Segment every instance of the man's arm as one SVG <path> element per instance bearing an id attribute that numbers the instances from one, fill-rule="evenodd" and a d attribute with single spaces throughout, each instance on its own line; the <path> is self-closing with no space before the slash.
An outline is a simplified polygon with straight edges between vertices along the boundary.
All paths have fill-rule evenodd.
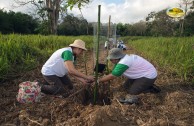
<path id="1" fill-rule="evenodd" d="M 84 79 L 80 77 L 72 75 L 73 77 L 80 81 L 84 84 L 86 84 L 84 85 L 90 84 L 89 80 Z M 92 82 L 91 81 L 91 83 L 92 83 Z"/>
<path id="2" fill-rule="evenodd" d="M 108 75 L 103 77 L 98 80 L 98 82 L 105 82 L 113 79 L 117 77 L 111 74 Z"/>
<path id="3" fill-rule="evenodd" d="M 88 76 L 76 70 L 72 61 L 68 60 L 64 62 L 64 64 L 66 67 L 69 73 L 70 74 L 78 77 L 92 81 L 94 81 L 94 77 L 92 76 Z"/>

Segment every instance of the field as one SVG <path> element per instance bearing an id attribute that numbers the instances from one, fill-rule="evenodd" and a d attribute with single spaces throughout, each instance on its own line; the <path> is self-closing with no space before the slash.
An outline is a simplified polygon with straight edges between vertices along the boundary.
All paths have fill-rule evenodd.
<path id="1" fill-rule="evenodd" d="M 110 89 L 108 95 L 110 101 L 108 105 L 106 102 L 99 102 L 95 105 L 91 104 L 91 98 L 93 94 L 87 90 L 82 91 L 70 98 L 62 98 L 49 95 L 44 96 L 41 101 L 33 104 L 20 104 L 16 101 L 16 97 L 18 89 L 18 84 L 24 81 L 42 80 L 43 79 L 40 71 L 43 64 L 50 54 L 56 49 L 67 45 L 72 42 L 76 38 L 72 37 L 67 38 L 50 36 L 49 38 L 43 36 L 22 36 L 22 40 L 18 35 L 6 36 L 2 35 L 0 44 L 5 46 L 0 46 L 2 52 L 0 54 L 0 71 L 1 77 L 0 92 L 0 125 L 5 126 L 40 126 L 38 125 L 48 126 L 121 126 L 190 126 L 194 125 L 194 53 L 194 38 L 156 38 L 134 37 L 128 37 L 122 38 L 129 48 L 124 52 L 128 54 L 134 53 L 142 56 L 146 58 L 155 65 L 158 71 L 158 77 L 156 83 L 162 90 L 159 94 L 141 94 L 139 104 L 125 105 L 118 102 L 118 98 L 125 95 L 126 93 L 122 87 L 125 77 L 120 77 L 110 82 Z M 81 38 L 88 43 L 86 47 L 90 49 L 86 52 L 84 59 L 81 55 L 78 59 L 76 67 L 80 72 L 86 73 L 84 61 L 86 60 L 87 74 L 92 75 L 94 66 L 93 65 L 92 36 L 85 37 Z M 83 88 L 82 84 L 71 77 L 75 87 L 73 91 L 74 93 Z M 99 58 L 100 63 L 104 61 L 106 56 L 106 51 L 101 47 Z M 104 85 L 99 85 L 99 88 L 102 92 L 108 88 Z M 20 47 L 27 50 L 23 53 Z"/>

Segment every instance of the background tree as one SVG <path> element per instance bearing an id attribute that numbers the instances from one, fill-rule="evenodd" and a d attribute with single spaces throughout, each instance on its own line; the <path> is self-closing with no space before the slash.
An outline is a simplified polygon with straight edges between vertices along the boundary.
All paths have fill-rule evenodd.
<path id="1" fill-rule="evenodd" d="M 7 12 L 7 11 L 0 10 L 0 29 L 1 33 L 5 34 L 12 33 L 30 34 L 34 34 L 37 33 L 36 30 L 38 26 L 38 22 L 36 18 L 35 20 L 32 16 L 25 14 L 24 14 L 20 12 L 14 13 L 16 12 L 11 11 Z"/>
<path id="2" fill-rule="evenodd" d="M 58 27 L 58 32 L 61 36 L 62 34 L 65 35 L 78 35 L 78 30 L 76 30 L 78 19 L 72 15 L 67 15 L 63 20 L 63 21 Z"/>
<path id="3" fill-rule="evenodd" d="M 8 18 L 10 18 L 7 12 L 5 10 L 5 12 L 2 10 L 0 10 L 0 29 L 1 33 L 5 33 L 3 34 L 9 33 L 14 31 L 13 28 L 10 23 L 10 19 Z"/>
<path id="4" fill-rule="evenodd" d="M 185 28 L 184 35 L 186 36 L 190 36 L 194 35 L 194 12 L 190 12 L 185 18 L 186 22 L 185 20 Z"/>
<path id="5" fill-rule="evenodd" d="M 66 12 L 68 7 L 70 7 L 71 10 L 74 6 L 78 5 L 76 6 L 81 9 L 81 7 L 85 4 L 87 4 L 91 1 L 89 0 L 37 0 L 27 0 L 29 1 L 23 0 L 14 0 L 18 5 L 23 6 L 29 4 L 35 5 L 34 6 L 37 12 L 42 19 L 48 20 L 48 23 L 51 35 L 52 34 L 57 34 L 57 28 L 60 12 Z"/>
<path id="6" fill-rule="evenodd" d="M 13 18 L 11 20 L 11 24 L 12 24 L 14 28 L 14 32 L 18 33 L 27 34 L 33 34 L 35 33 L 35 29 L 37 26 L 37 22 L 32 18 L 33 17 L 26 14 L 20 13 L 22 12 L 18 12 L 16 13 L 15 13 L 13 17 L 11 16 L 9 17 Z M 14 13 L 13 11 L 12 13 Z M 10 12 L 9 14 L 11 14 Z"/>
<path id="7" fill-rule="evenodd" d="M 135 34 L 136 32 L 136 35 L 140 35 L 141 36 L 145 35 L 146 27 L 146 22 L 142 20 L 134 24 L 133 25 L 133 30 Z"/>
<path id="8" fill-rule="evenodd" d="M 86 19 L 85 19 L 82 17 L 76 17 L 72 15 L 74 14 L 70 14 L 68 15 L 64 18 L 62 22 L 58 27 L 58 34 L 61 35 L 88 35 L 88 34 L 92 35 L 93 29 L 92 31 L 93 27 L 91 23 L 88 24 Z"/>
<path id="9" fill-rule="evenodd" d="M 116 27 L 117 27 L 116 33 L 117 35 L 126 36 L 127 34 L 126 35 L 127 28 L 125 24 L 119 23 L 118 23 Z"/>
<path id="10" fill-rule="evenodd" d="M 147 18 L 146 16 L 147 26 L 147 31 L 149 35 L 156 36 L 171 36 L 176 34 L 177 21 L 172 18 L 171 18 L 167 15 L 166 14 L 166 9 L 161 11 L 160 11 L 156 13 L 157 12 L 151 12 L 150 15 L 149 13 Z"/>
<path id="11" fill-rule="evenodd" d="M 182 35 L 184 31 L 185 15 L 186 16 L 188 12 L 192 11 L 192 8 L 189 7 L 194 6 L 194 1 L 192 0 L 181 0 L 180 4 L 179 4 L 182 9 L 182 6 L 184 6 L 185 14 L 181 19 L 180 17 L 180 35 Z"/>

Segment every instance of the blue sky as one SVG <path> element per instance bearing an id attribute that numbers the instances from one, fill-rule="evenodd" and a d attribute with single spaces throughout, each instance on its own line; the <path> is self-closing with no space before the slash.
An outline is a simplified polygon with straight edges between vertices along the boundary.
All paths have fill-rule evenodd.
<path id="1" fill-rule="evenodd" d="M 141 20 L 145 20 L 146 16 L 152 11 L 156 11 L 157 12 L 161 10 L 166 9 L 170 7 L 175 7 L 179 6 L 180 0 L 92 0 L 92 2 L 84 7 L 81 10 L 85 19 L 86 19 L 90 22 L 95 22 L 97 21 L 98 9 L 98 5 L 101 5 L 101 22 L 103 23 L 107 23 L 108 21 L 109 16 L 111 16 L 111 22 L 116 23 L 133 23 L 137 22 Z M 20 11 L 28 13 L 30 9 L 27 7 L 12 8 L 11 5 L 13 4 L 13 0 L 0 0 L 0 8 L 4 8 L 6 10 Z M 73 8 L 72 12 L 69 9 L 69 13 L 73 13 L 76 17 L 82 13 L 77 8 Z"/>
<path id="2" fill-rule="evenodd" d="M 125 1 L 123 0 L 103 0 L 104 2 L 108 4 L 113 3 L 117 4 L 122 3 Z"/>

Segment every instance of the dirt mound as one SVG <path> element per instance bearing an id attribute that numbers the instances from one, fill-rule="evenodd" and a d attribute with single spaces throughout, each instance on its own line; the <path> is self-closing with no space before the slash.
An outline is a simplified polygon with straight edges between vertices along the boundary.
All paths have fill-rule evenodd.
<path id="1" fill-rule="evenodd" d="M 133 119 L 126 118 L 123 114 L 122 116 L 120 109 L 116 107 L 112 106 L 100 106 L 102 107 L 96 106 L 88 106 L 88 108 L 85 108 L 87 109 L 83 111 L 79 118 L 75 119 L 75 118 L 68 120 L 63 124 L 69 126 L 80 124 L 79 125 L 96 126 L 106 126 L 111 125 L 111 126 L 128 125 L 132 125 L 135 123 L 131 120 Z"/>

